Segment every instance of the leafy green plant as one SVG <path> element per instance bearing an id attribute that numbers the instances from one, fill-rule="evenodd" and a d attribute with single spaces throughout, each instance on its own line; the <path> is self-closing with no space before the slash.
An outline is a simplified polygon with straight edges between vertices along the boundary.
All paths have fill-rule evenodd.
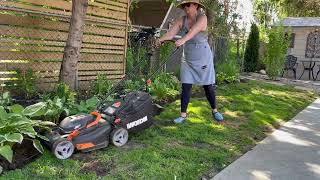
<path id="1" fill-rule="evenodd" d="M 95 96 L 91 98 L 84 101 L 80 101 L 80 104 L 75 104 L 74 108 L 71 110 L 70 114 L 85 113 L 89 113 L 96 109 L 97 106 L 99 102 L 99 99 Z"/>
<path id="2" fill-rule="evenodd" d="M 174 50 L 175 46 L 174 43 L 166 43 L 160 47 L 160 59 L 162 62 L 166 60 L 167 60 L 167 59 L 171 54 Z"/>
<path id="3" fill-rule="evenodd" d="M 46 101 L 50 99 L 55 99 L 56 97 L 62 99 L 66 105 L 70 105 L 71 106 L 75 103 L 76 99 L 76 92 L 72 91 L 68 85 L 62 82 L 58 84 L 58 85 L 53 92 L 46 94 L 41 97 L 42 101 Z"/>
<path id="4" fill-rule="evenodd" d="M 0 106 L 5 107 L 3 108 L 7 109 L 7 107 L 11 105 L 12 101 L 12 100 L 11 96 L 9 92 L 3 92 L 5 93 L 1 94 L 0 99 Z"/>
<path id="5" fill-rule="evenodd" d="M 240 67 L 236 61 L 236 59 L 230 58 L 229 57 L 228 62 L 223 62 L 217 65 L 216 83 L 219 84 L 228 83 L 232 83 L 239 79 L 240 69 Z"/>
<path id="6" fill-rule="evenodd" d="M 44 120 L 52 122 L 56 124 L 58 123 L 61 115 L 63 112 L 66 116 L 70 115 L 70 109 L 75 105 L 69 107 L 65 106 L 65 99 L 62 99 L 57 96 L 52 99 L 47 99 L 38 103 L 28 106 L 25 110 L 25 114 L 30 115 L 28 116 L 36 117 L 42 119 L 46 119 Z"/>
<path id="7" fill-rule="evenodd" d="M 139 46 L 135 45 L 137 46 L 133 46 L 127 50 L 126 67 L 126 71 L 127 73 L 130 77 L 127 77 L 130 79 L 135 77 L 131 77 L 132 76 L 147 74 L 147 73 L 149 70 L 149 63 L 148 52 L 147 48 Z M 139 66 L 136 65 L 139 64 Z"/>
<path id="8" fill-rule="evenodd" d="M 26 72 L 22 71 L 19 69 L 17 69 L 16 72 L 17 73 L 16 76 L 17 80 L 6 83 L 7 87 L 12 90 L 23 96 L 26 99 L 30 99 L 34 97 L 37 93 L 37 89 L 36 84 L 37 77 L 32 69 L 28 69 Z"/>
<path id="9" fill-rule="evenodd" d="M 132 91 L 136 91 L 142 89 L 144 89 L 146 87 L 145 80 L 144 78 L 134 78 L 137 80 L 128 80 L 124 81 L 124 92 L 125 94 Z"/>
<path id="10" fill-rule="evenodd" d="M 285 62 L 285 55 L 286 55 L 289 44 L 289 39 L 286 39 L 285 34 L 286 33 L 284 28 L 281 24 L 280 26 L 273 27 L 269 32 L 268 35 L 269 41 L 266 47 L 267 47 L 267 55 L 264 60 L 264 62 L 266 66 L 266 72 L 268 76 L 272 79 L 276 79 L 281 73 Z"/>
<path id="11" fill-rule="evenodd" d="M 259 39 L 259 30 L 256 24 L 252 23 L 251 27 L 251 31 L 248 38 L 245 52 L 244 59 L 244 70 L 247 72 L 253 72 L 257 70 L 259 59 L 259 48 L 260 44 Z"/>
<path id="12" fill-rule="evenodd" d="M 13 152 L 12 148 L 14 144 L 18 143 L 22 143 L 23 140 L 26 139 L 32 140 L 34 146 L 39 152 L 43 153 L 43 148 L 37 138 L 40 138 L 44 140 L 48 140 L 47 138 L 37 133 L 34 128 L 36 127 L 41 128 L 47 128 L 53 124 L 47 121 L 31 120 L 31 119 L 35 113 L 32 113 L 32 109 L 26 110 L 20 105 L 17 104 L 10 107 L 10 113 L 6 112 L 3 106 L 0 106 L 0 155 L 6 159 L 11 163 L 13 156 Z M 36 112 L 40 113 L 39 111 Z"/>
<path id="13" fill-rule="evenodd" d="M 219 84 L 229 83 L 233 83 L 237 81 L 238 77 L 236 76 L 230 76 L 223 72 L 219 72 L 216 77 L 217 77 L 216 83 Z"/>
<path id="14" fill-rule="evenodd" d="M 108 76 L 104 74 L 100 74 L 97 76 L 97 80 L 93 83 L 92 88 L 92 92 L 95 96 L 96 95 L 100 97 L 102 97 L 107 94 L 108 94 L 113 86 L 112 82 L 106 77 Z"/>
<path id="15" fill-rule="evenodd" d="M 156 76 L 151 84 L 150 91 L 150 92 L 154 99 L 159 102 L 167 102 L 175 99 L 179 94 L 180 85 L 179 81 L 176 77 L 169 73 L 159 73 L 157 77 Z"/>

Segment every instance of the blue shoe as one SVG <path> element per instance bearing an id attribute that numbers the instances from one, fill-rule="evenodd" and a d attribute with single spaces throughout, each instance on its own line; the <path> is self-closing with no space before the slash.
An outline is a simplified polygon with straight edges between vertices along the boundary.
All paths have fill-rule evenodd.
<path id="1" fill-rule="evenodd" d="M 219 112 L 212 112 L 212 114 L 213 118 L 217 121 L 223 121 L 224 119 L 221 113 Z"/>
<path id="2" fill-rule="evenodd" d="M 183 123 L 186 119 L 186 117 L 180 117 L 182 116 L 179 117 L 175 119 L 174 118 L 174 123 L 179 124 Z"/>

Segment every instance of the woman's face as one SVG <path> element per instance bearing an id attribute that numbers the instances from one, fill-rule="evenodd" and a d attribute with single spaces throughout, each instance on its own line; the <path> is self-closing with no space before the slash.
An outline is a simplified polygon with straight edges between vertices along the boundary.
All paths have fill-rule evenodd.
<path id="1" fill-rule="evenodd" d="M 187 14 L 192 14 L 196 12 L 197 12 L 198 8 L 198 4 L 194 3 L 187 3 L 182 5 L 184 10 L 186 13 Z"/>

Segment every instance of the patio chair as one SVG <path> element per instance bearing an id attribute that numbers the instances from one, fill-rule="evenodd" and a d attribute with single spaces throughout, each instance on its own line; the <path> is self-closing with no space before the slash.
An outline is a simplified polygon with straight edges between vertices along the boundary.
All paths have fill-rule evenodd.
<path id="1" fill-rule="evenodd" d="M 293 71 L 294 77 L 295 80 L 296 78 L 296 68 L 298 64 L 297 61 L 297 57 L 296 57 L 292 55 L 287 55 L 289 56 L 286 56 L 285 64 L 283 69 L 282 76 L 283 77 L 285 71 L 289 72 L 288 71 L 290 70 Z"/>

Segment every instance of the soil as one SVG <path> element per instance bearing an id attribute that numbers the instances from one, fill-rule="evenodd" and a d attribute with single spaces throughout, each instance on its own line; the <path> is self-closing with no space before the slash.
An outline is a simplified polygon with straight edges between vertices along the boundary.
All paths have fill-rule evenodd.
<path id="1" fill-rule="evenodd" d="M 97 176 L 101 176 L 99 177 L 105 176 L 111 172 L 111 170 L 115 168 L 114 161 L 112 160 L 107 162 L 103 162 L 99 160 L 91 153 L 77 153 L 79 154 L 74 154 L 72 157 L 72 159 L 77 160 L 83 163 L 81 167 L 80 172 L 86 174 L 86 173 L 95 172 Z"/>
<path id="2" fill-rule="evenodd" d="M 102 162 L 98 160 L 93 160 L 95 161 L 89 161 L 91 162 L 84 163 L 80 170 L 81 173 L 84 173 L 95 172 L 97 176 L 105 176 L 110 173 L 111 170 L 114 169 L 114 165 L 113 161 L 109 161 L 105 163 Z"/>
<path id="3" fill-rule="evenodd" d="M 13 159 L 12 163 L 10 163 L 2 157 L 0 157 L 0 164 L 3 168 L 4 171 L 18 169 L 23 167 L 29 163 L 33 162 L 33 161 L 39 157 L 40 157 L 41 153 L 37 150 L 34 147 L 32 141 L 28 140 L 24 140 L 21 144 L 15 144 L 12 149 L 13 149 L 14 152 Z"/>
<path id="4" fill-rule="evenodd" d="M 13 104 L 19 104 L 23 106 L 24 107 L 25 107 L 38 103 L 40 99 L 37 97 L 28 100 L 22 97 L 18 96 L 14 96 L 13 98 L 12 96 L 12 100 Z"/>

